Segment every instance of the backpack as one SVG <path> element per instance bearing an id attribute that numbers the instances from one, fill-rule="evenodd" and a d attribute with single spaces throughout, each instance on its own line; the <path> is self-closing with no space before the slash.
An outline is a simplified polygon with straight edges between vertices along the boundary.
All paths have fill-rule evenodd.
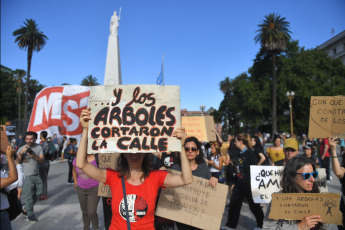
<path id="1" fill-rule="evenodd" d="M 51 161 L 55 160 L 58 154 L 58 153 L 57 149 L 56 149 L 54 144 L 52 142 L 48 142 L 48 146 L 49 150 L 45 155 L 45 157 L 46 159 Z"/>
<path id="2" fill-rule="evenodd" d="M 22 211 L 22 207 L 20 199 L 18 197 L 18 193 L 17 188 L 14 188 L 7 193 L 5 190 L 6 189 L 1 189 L 1 192 L 5 193 L 7 195 L 9 204 L 11 206 L 6 210 L 8 213 L 11 221 L 15 219 Z"/>

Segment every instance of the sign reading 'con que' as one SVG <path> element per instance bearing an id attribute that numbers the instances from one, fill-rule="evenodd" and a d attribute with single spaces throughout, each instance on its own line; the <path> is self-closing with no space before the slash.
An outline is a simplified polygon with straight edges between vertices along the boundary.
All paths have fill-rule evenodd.
<path id="1" fill-rule="evenodd" d="M 89 103 L 91 110 L 91 120 L 89 123 L 88 148 L 88 153 L 123 153 L 177 151 L 181 151 L 181 145 L 180 141 L 173 137 L 173 133 L 180 125 L 180 93 L 179 86 L 138 85 L 114 85 L 112 86 L 95 86 L 90 88 L 90 94 Z"/>

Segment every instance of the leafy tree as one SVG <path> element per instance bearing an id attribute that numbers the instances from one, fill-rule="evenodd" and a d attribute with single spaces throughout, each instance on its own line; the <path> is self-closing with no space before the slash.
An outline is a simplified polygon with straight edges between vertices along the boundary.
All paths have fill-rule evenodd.
<path id="1" fill-rule="evenodd" d="M 27 67 L 26 88 L 24 110 L 24 117 L 27 122 L 28 116 L 28 102 L 30 77 L 32 54 L 33 56 L 33 51 L 40 51 L 45 45 L 48 38 L 45 34 L 39 30 L 38 26 L 33 19 L 27 19 L 24 23 L 25 26 L 21 26 L 21 28 L 14 31 L 12 36 L 16 36 L 15 41 L 18 45 L 20 49 L 27 50 Z"/>
<path id="2" fill-rule="evenodd" d="M 222 105 L 221 110 L 223 112 L 227 115 L 228 125 L 228 131 L 232 130 L 231 129 L 230 121 L 231 119 L 231 112 L 230 108 L 231 104 L 229 102 L 232 89 L 231 88 L 231 81 L 229 77 L 227 76 L 224 80 L 219 83 L 220 90 L 224 95 L 224 101 Z"/>
<path id="3" fill-rule="evenodd" d="M 94 86 L 99 85 L 97 78 L 92 76 L 93 75 L 90 75 L 86 76 L 86 77 L 82 79 L 81 85 L 86 86 Z"/>
<path id="4" fill-rule="evenodd" d="M 15 69 L 17 70 L 13 71 L 13 77 L 15 78 L 16 82 L 16 91 L 18 95 L 18 121 L 21 117 L 21 97 L 23 86 L 23 80 L 22 80 L 25 76 L 26 75 L 26 71 L 21 69 Z"/>
<path id="5" fill-rule="evenodd" d="M 262 47 L 266 49 L 268 53 L 270 53 L 272 57 L 272 83 L 273 81 L 272 88 L 272 134 L 275 134 L 277 131 L 277 101 L 276 90 L 277 86 L 276 81 L 276 57 L 280 52 L 286 48 L 286 44 L 290 39 L 290 35 L 291 31 L 289 29 L 290 23 L 286 21 L 286 18 L 283 18 L 277 14 L 273 13 L 269 13 L 271 14 L 265 16 L 265 18 L 259 26 L 259 30 L 256 30 L 257 34 L 254 39 L 256 43 L 260 43 Z"/>
<path id="6" fill-rule="evenodd" d="M 16 83 L 13 77 L 11 72 L 5 72 L 1 70 L 0 92 L 1 97 L 0 100 L 0 106 L 1 110 L 0 111 L 0 117 L 4 117 L 11 119 L 15 117 L 15 112 L 17 108 L 16 100 L 17 100 L 15 85 Z"/>

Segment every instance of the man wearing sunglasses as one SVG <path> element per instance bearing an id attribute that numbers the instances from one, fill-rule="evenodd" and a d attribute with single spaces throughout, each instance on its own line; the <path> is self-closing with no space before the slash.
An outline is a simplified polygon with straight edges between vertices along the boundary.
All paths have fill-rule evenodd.
<path id="1" fill-rule="evenodd" d="M 285 155 L 284 165 L 286 165 L 287 161 L 294 157 L 298 154 L 299 151 L 297 150 L 299 149 L 297 140 L 293 138 L 289 138 L 287 139 L 286 139 L 283 146 L 283 150 Z"/>

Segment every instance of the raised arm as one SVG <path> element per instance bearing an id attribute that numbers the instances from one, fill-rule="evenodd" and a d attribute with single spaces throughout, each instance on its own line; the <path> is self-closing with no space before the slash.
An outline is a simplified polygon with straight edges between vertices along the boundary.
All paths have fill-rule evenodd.
<path id="1" fill-rule="evenodd" d="M 182 173 L 179 175 L 168 174 L 165 179 L 164 184 L 165 187 L 177 187 L 186 185 L 192 183 L 193 178 L 191 169 L 187 156 L 185 152 L 184 145 L 186 137 L 185 131 L 184 127 L 179 127 L 173 134 L 173 136 L 178 137 L 176 138 L 181 139 L 181 145 L 182 145 L 180 157 L 181 159 L 181 169 Z"/>
<path id="2" fill-rule="evenodd" d="M 332 165 L 333 171 L 338 178 L 343 178 L 345 173 L 345 168 L 340 166 L 340 165 L 336 152 L 336 146 L 338 142 L 334 140 L 338 137 L 335 138 L 333 139 L 329 138 L 330 153 L 332 160 Z"/>
<path id="3" fill-rule="evenodd" d="M 14 160 L 13 157 L 14 153 L 15 153 L 11 146 L 7 146 L 6 153 L 7 158 L 8 162 L 9 173 L 7 178 L 1 178 L 0 183 L 0 185 L 1 189 L 6 187 L 14 182 L 18 179 L 17 170 L 15 166 Z"/>
<path id="4" fill-rule="evenodd" d="M 90 118 L 90 108 L 82 111 L 80 117 L 80 122 L 83 128 L 82 135 L 77 153 L 76 160 L 76 166 L 80 169 L 86 174 L 90 177 L 100 182 L 106 183 L 106 171 L 107 170 L 98 168 L 88 162 L 87 161 L 86 157 L 87 152 L 88 132 L 88 126 Z"/>

